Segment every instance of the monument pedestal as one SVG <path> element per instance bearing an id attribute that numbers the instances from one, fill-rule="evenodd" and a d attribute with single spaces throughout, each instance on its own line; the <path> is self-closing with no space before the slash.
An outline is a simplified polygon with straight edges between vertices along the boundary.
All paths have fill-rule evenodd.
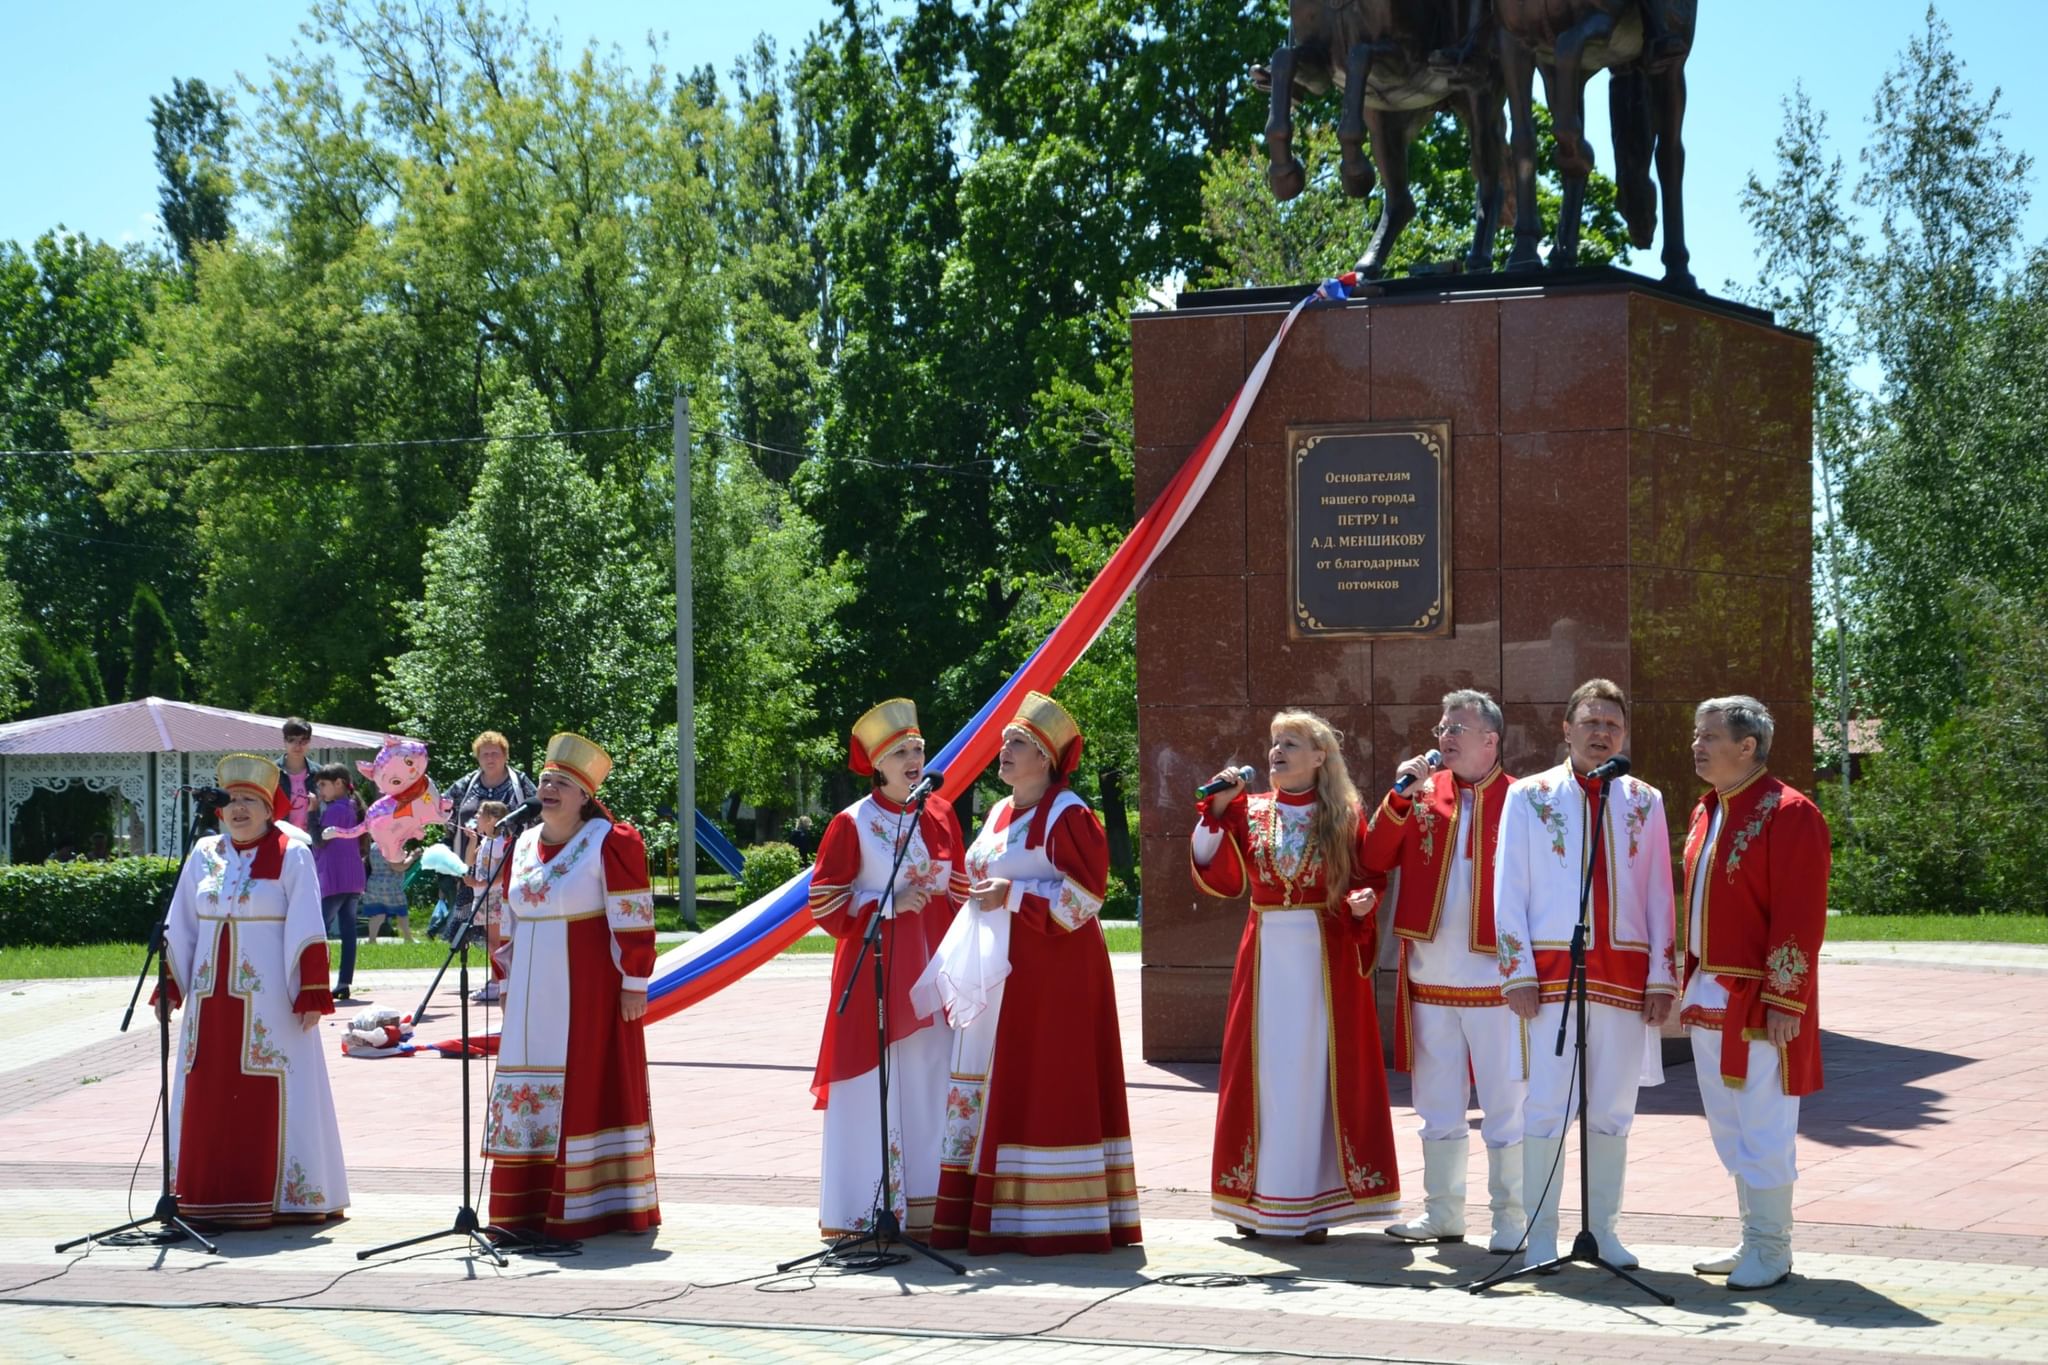
<path id="1" fill-rule="evenodd" d="M 1193 789 L 1226 762 L 1264 767 L 1268 718 L 1284 705 L 1320 711 L 1345 733 L 1347 763 L 1370 811 L 1401 759 L 1425 749 L 1445 691 L 1474 686 L 1495 695 L 1506 713 L 1505 764 L 1518 776 L 1560 762 L 1562 704 L 1579 681 L 1605 675 L 1631 696 L 1635 772 L 1664 792 L 1676 840 L 1699 789 L 1688 757 L 1694 704 L 1709 696 L 1746 691 L 1766 701 L 1779 721 L 1771 768 L 1801 789 L 1811 789 L 1811 338 L 1772 325 L 1766 315 L 1604 268 L 1565 277 L 1503 276 L 1396 282 L 1383 295 L 1310 310 L 1297 322 L 1213 487 L 1137 593 L 1143 967 L 1143 1050 L 1148 1061 L 1215 1060 L 1245 904 L 1198 895 L 1187 868 Z M 1437 638 L 1303 639 L 1290 636 L 1287 428 L 1309 424 L 1447 420 L 1451 631 Z M 1299 290 L 1185 294 L 1178 309 L 1132 319 L 1137 507 L 1145 508 L 1223 411 Z"/>

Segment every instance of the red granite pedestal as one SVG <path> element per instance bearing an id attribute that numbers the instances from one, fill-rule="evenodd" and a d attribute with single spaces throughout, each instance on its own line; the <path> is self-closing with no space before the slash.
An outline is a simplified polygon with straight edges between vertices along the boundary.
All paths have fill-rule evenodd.
<path id="1" fill-rule="evenodd" d="M 1351 773 L 1371 802 L 1403 758 L 1426 748 L 1443 692 L 1482 687 L 1504 705 L 1508 770 L 1526 773 L 1561 760 L 1562 702 L 1587 677 L 1612 677 L 1632 698 L 1635 772 L 1664 791 L 1677 836 L 1697 791 L 1688 753 L 1694 703 L 1708 696 L 1747 691 L 1769 703 L 1778 721 L 1773 770 L 1811 789 L 1810 431 L 1813 342 L 1746 309 L 1672 295 L 1619 270 L 1572 284 L 1407 290 L 1303 315 L 1213 487 L 1137 593 L 1145 1057 L 1155 1061 L 1216 1059 L 1244 904 L 1198 896 L 1186 867 L 1193 787 L 1229 761 L 1263 766 L 1267 719 L 1282 705 L 1320 710 L 1345 732 Z M 1289 640 L 1283 435 L 1289 424 L 1443 418 L 1452 424 L 1450 477 L 1453 631 L 1442 639 Z M 1276 332 L 1285 301 L 1213 294 L 1192 297 L 1213 306 L 1137 315 L 1132 321 L 1137 505 L 1143 510 L 1207 431 Z"/>

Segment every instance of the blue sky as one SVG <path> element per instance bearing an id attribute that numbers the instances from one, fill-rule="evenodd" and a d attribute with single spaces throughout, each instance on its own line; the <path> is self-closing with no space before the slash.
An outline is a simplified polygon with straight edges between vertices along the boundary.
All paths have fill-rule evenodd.
<path id="1" fill-rule="evenodd" d="M 25 242 L 56 224 L 112 241 L 143 239 L 156 232 L 156 181 L 147 120 L 150 95 L 166 92 L 176 75 L 235 90 L 237 73 L 258 79 L 269 55 L 288 52 L 305 9 L 286 0 L 217 0 L 206 6 L 124 3 L 29 4 L 0 6 L 0 52 L 8 53 L 8 77 L 0 86 L 0 238 Z M 1876 83 L 1923 21 L 1924 0 L 1708 1 L 1691 68 L 1686 200 L 1695 274 L 1712 291 L 1755 275 L 1753 244 L 1738 205 L 1744 178 L 1753 170 L 1769 177 L 1782 99 L 1799 80 L 1826 115 L 1852 186 Z M 533 23 L 557 26 L 572 43 L 590 37 L 643 61 L 648 32 L 665 33 L 664 60 L 674 70 L 710 61 L 722 72 L 764 31 L 786 52 L 835 10 L 829 0 L 752 0 L 745 4 L 643 0 L 531 0 Z M 1946 0 L 1939 6 L 1979 95 L 2002 86 L 2009 147 L 2048 157 L 2048 81 L 2040 73 L 2040 54 L 2048 48 L 2048 5 L 1997 0 Z M 2048 243 L 2048 199 L 2037 167 L 2025 236 L 2030 244 Z M 1743 61 L 1743 34 L 1772 28 L 1755 65 Z M 1604 126 L 1605 91 L 1596 83 L 1587 103 Z M 1600 162 L 1612 166 L 1603 128 L 1597 137 Z M 1657 244 L 1635 267 L 1655 273 Z"/>

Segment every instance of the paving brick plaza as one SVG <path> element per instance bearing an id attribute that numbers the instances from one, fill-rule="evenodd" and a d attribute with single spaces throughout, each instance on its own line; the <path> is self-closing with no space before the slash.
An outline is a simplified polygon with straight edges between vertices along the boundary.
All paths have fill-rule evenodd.
<path id="1" fill-rule="evenodd" d="M 813 1249 L 820 1124 L 806 1089 L 827 994 L 827 958 L 789 957 L 648 1033 L 664 1223 L 656 1237 L 599 1239 L 571 1260 L 517 1258 L 502 1271 L 453 1240 L 361 1263 L 356 1251 L 449 1224 L 460 1195 L 460 1068 L 444 1059 L 329 1060 L 354 1190 L 348 1219 L 325 1227 L 224 1235 L 219 1255 L 100 1246 L 59 1257 L 51 1246 L 150 1209 L 156 1188 L 154 1032 L 117 1033 L 125 982 L 0 983 L 0 1360 L 516 1359 L 1154 1361 L 1317 1359 L 1482 1362 L 1944 1361 L 2048 1360 L 2048 950 L 1850 943 L 1828 950 L 1822 987 L 1829 1086 L 1802 1113 L 1795 1280 L 1762 1295 L 1736 1295 L 1686 1270 L 1698 1254 L 1734 1243 L 1733 1189 L 1712 1158 L 1689 1064 L 1642 1097 L 1621 1231 L 1673 1308 L 1588 1270 L 1472 1296 L 1455 1287 L 1497 1263 L 1478 1245 L 1405 1248 L 1370 1227 L 1337 1233 L 1322 1247 L 1238 1239 L 1208 1215 L 1206 1189 L 1216 1067 L 1146 1065 L 1139 1059 L 1137 959 L 1117 960 L 1145 1234 L 1144 1247 L 1100 1257 L 970 1258 L 964 1279 L 918 1263 L 867 1274 L 774 1273 L 774 1264 Z M 1402 1077 L 1393 1086 L 1404 1186 L 1419 1199 L 1422 1160 Z M 430 974 L 367 971 L 360 993 L 410 1009 Z M 445 987 L 423 1037 L 453 1034 L 453 992 Z M 1475 1141 L 1472 1189 L 1484 1195 L 1484 1165 Z M 1575 1188 L 1567 1186 L 1565 1227 L 1576 1221 Z"/>

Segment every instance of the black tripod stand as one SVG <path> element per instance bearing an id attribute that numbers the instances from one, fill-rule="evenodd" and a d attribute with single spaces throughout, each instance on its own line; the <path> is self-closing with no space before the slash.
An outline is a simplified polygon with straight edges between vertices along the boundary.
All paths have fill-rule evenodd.
<path id="1" fill-rule="evenodd" d="M 435 976 L 413 1019 L 420 1021 L 450 962 L 459 959 L 458 984 L 461 1039 L 462 1139 L 461 1199 L 452 1226 L 359 1252 L 360 1260 L 445 1237 L 462 1237 L 501 1268 L 510 1263 L 483 1232 L 483 1224 L 471 1200 L 472 1108 L 470 1073 L 471 1053 L 469 1019 L 470 988 L 468 954 L 474 921 L 487 902 L 489 888 L 496 882 L 497 860 L 484 862 L 483 888 L 474 895 L 451 943 L 449 956 Z M 503 847 L 509 850 L 518 831 L 509 832 Z"/>
<path id="2" fill-rule="evenodd" d="M 1510 1273 L 1490 1275 L 1466 1287 L 1474 1295 L 1494 1285 L 1535 1274 L 1550 1275 L 1566 1264 L 1584 1264 L 1601 1268 L 1669 1307 L 1676 1301 L 1601 1256 L 1598 1241 L 1590 1226 L 1590 1148 L 1587 1139 L 1588 1089 L 1587 1031 L 1588 1021 L 1587 942 L 1590 930 L 1589 909 L 1593 878 L 1601 874 L 1605 806 L 1611 781 L 1627 772 L 1628 760 L 1617 757 L 1593 771 L 1599 783 L 1592 803 L 1588 854 L 1582 879 L 1577 919 L 1570 945 L 1570 970 L 1564 1011 L 1561 1016 L 1553 1055 L 1563 1055 L 1566 1026 L 1576 1013 L 1575 1072 L 1577 1093 L 1576 1118 L 1580 1139 L 1581 1226 L 1568 1253 Z M 1540 1208 L 1545 1199 L 1540 1194 L 1535 1204 Z M 1551 1179 L 1558 1177 L 1554 1166 Z"/>
<path id="3" fill-rule="evenodd" d="M 910 843 L 907 837 L 898 837 L 885 893 L 863 936 L 863 941 L 834 1012 L 843 1015 L 859 976 L 861 960 L 872 952 L 878 1053 L 878 1092 L 880 1180 L 868 1230 L 839 1238 L 829 1246 L 778 1265 L 779 1273 L 816 1260 L 856 1264 L 863 1270 L 891 1262 L 873 1261 L 863 1265 L 853 1254 L 857 1248 L 872 1245 L 868 1258 L 883 1256 L 887 1243 L 892 1241 L 960 1275 L 966 1273 L 963 1266 L 907 1234 L 894 1211 L 887 1107 L 890 1073 L 887 981 L 882 926 L 893 914 L 897 875 Z M 924 796 L 917 797 L 907 812 L 913 833 L 924 806 Z"/>
<path id="4" fill-rule="evenodd" d="M 120 1031 L 127 1032 L 154 957 L 160 1062 L 159 1122 L 161 1126 L 162 1177 L 158 1199 L 150 1215 L 55 1246 L 59 1254 L 86 1242 L 113 1242 L 119 1245 L 166 1246 L 193 1239 L 208 1253 L 217 1253 L 218 1247 L 182 1218 L 173 1188 L 170 1140 L 170 981 L 164 945 L 172 902 L 167 901 L 150 937 L 131 1000 L 121 1019 Z M 215 789 L 200 789 L 195 795 L 195 810 L 184 837 L 181 861 L 188 856 L 202 831 L 225 802 L 209 800 Z"/>

